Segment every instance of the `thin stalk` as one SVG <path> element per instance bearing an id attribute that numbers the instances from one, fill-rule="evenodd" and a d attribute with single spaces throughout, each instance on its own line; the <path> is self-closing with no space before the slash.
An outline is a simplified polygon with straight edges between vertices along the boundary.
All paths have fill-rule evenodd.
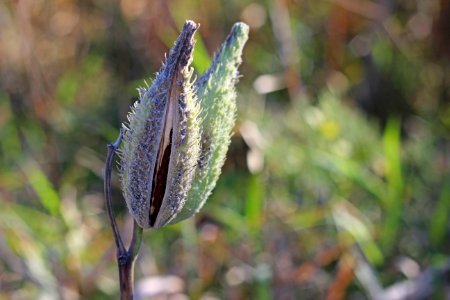
<path id="1" fill-rule="evenodd" d="M 134 222 L 133 233 L 133 237 L 129 247 L 126 252 L 121 254 L 118 252 L 117 258 L 118 262 L 119 272 L 119 276 L 121 295 L 121 300 L 132 300 L 134 292 L 134 269 L 135 261 L 137 257 L 141 243 L 142 239 L 142 228 L 138 226 L 136 222 Z"/>
<path id="2" fill-rule="evenodd" d="M 106 162 L 104 182 L 104 191 L 107 211 L 114 237 L 117 251 L 117 260 L 119 272 L 119 277 L 121 296 L 121 300 L 132 300 L 134 291 L 134 266 L 142 241 L 142 228 L 138 226 L 136 222 L 134 222 L 132 239 L 127 250 L 125 247 L 119 232 L 117 224 L 116 224 L 112 208 L 111 185 L 111 180 L 112 166 L 115 154 L 122 140 L 122 130 L 120 130 L 119 136 L 115 142 L 107 145 L 108 150 Z"/>

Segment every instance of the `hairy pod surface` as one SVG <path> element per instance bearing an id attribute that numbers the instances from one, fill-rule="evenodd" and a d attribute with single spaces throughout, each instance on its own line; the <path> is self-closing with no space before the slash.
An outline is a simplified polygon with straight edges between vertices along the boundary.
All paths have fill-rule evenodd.
<path id="1" fill-rule="evenodd" d="M 191 21 L 186 21 L 181 33 L 170 52 L 164 65 L 149 89 L 140 91 L 140 100 L 134 106 L 129 118 L 129 128 L 125 128 L 122 151 L 121 170 L 122 187 L 129 210 L 139 225 L 144 228 L 164 226 L 180 211 L 186 200 L 186 196 L 191 184 L 199 154 L 199 141 L 200 137 L 199 126 L 199 106 L 192 89 L 190 80 L 192 73 L 190 66 L 194 43 L 193 36 L 199 26 Z"/>
<path id="2" fill-rule="evenodd" d="M 235 24 L 216 55 L 210 68 L 200 78 L 195 85 L 196 94 L 202 108 L 201 119 L 201 152 L 192 186 L 189 192 L 187 204 L 173 221 L 174 223 L 187 218 L 198 212 L 207 200 L 215 186 L 221 171 L 231 139 L 231 134 L 235 123 L 236 113 L 236 97 L 235 86 L 238 80 L 238 68 L 242 61 L 241 57 L 244 46 L 248 38 L 249 27 L 245 23 L 240 22 Z"/>
<path id="3" fill-rule="evenodd" d="M 192 61 L 194 42 L 193 37 L 199 26 L 192 21 L 186 21 L 180 34 L 165 63 L 149 88 L 140 90 L 139 101 L 135 103 L 128 117 L 128 125 L 124 127 L 124 135 L 120 156 L 121 160 L 120 167 L 122 190 L 130 212 L 141 228 L 159 228 L 167 224 L 180 221 L 195 214 L 202 206 L 214 187 L 220 173 L 230 141 L 230 135 L 234 124 L 236 109 L 234 86 L 237 80 L 237 68 L 241 60 L 242 49 L 247 39 L 248 27 L 242 23 L 235 24 L 230 34 L 217 54 L 211 67 L 194 86 L 191 81 L 192 71 L 190 65 Z"/>

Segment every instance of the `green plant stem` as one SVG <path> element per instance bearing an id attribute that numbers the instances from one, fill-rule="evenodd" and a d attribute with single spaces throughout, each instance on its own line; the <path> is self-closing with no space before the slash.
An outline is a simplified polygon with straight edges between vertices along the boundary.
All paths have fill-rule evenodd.
<path id="1" fill-rule="evenodd" d="M 122 130 L 121 130 L 117 139 L 114 143 L 107 145 L 108 150 L 106 162 L 104 182 L 104 191 L 107 211 L 114 237 L 117 250 L 117 258 L 119 273 L 119 279 L 121 295 L 121 300 L 132 300 L 134 292 L 134 266 L 142 241 L 142 228 L 138 226 L 136 222 L 134 222 L 132 239 L 127 250 L 125 247 L 119 232 L 114 216 L 112 208 L 111 185 L 111 180 L 112 166 L 115 154 L 122 140 Z"/>

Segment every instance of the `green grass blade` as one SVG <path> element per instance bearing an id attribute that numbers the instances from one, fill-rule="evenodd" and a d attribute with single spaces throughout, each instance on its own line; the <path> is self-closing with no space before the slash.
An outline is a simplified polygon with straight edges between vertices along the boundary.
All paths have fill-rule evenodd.
<path id="1" fill-rule="evenodd" d="M 53 215 L 58 215 L 60 210 L 60 200 L 59 196 L 57 192 L 54 188 L 52 184 L 36 162 L 32 161 L 23 166 L 23 170 L 26 175 L 31 186 L 36 193 L 42 205 Z"/>
<path id="2" fill-rule="evenodd" d="M 388 121 L 383 138 L 383 142 L 385 158 L 385 164 L 387 187 L 387 202 L 386 217 L 381 236 L 381 242 L 384 248 L 388 251 L 392 248 L 396 238 L 401 223 L 404 191 L 404 186 L 400 156 L 401 146 L 400 127 L 401 127 L 399 119 L 392 119 Z"/>

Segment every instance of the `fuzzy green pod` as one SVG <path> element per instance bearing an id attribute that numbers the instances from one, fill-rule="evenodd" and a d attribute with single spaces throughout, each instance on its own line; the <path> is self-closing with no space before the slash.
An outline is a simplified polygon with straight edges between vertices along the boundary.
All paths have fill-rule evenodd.
<path id="1" fill-rule="evenodd" d="M 211 66 L 195 84 L 196 94 L 202 108 L 201 118 L 202 122 L 201 154 L 193 182 L 188 195 L 188 202 L 172 222 L 177 222 L 187 218 L 198 212 L 207 200 L 215 186 L 221 171 L 231 139 L 231 134 L 235 123 L 236 113 L 236 97 L 235 86 L 238 80 L 238 68 L 242 61 L 242 54 L 244 46 L 248 38 L 249 28 L 246 24 L 240 22 L 235 24 L 215 57 Z"/>
<path id="2" fill-rule="evenodd" d="M 165 63 L 157 75 L 150 88 L 140 90 L 139 101 L 135 103 L 128 117 L 128 125 L 124 127 L 123 143 L 120 154 L 120 171 L 123 194 L 130 212 L 141 228 L 159 228 L 170 223 L 175 223 L 193 215 L 201 208 L 214 187 L 220 173 L 230 141 L 231 131 L 234 125 L 236 110 L 234 86 L 238 75 L 237 68 L 241 61 L 242 50 L 248 35 L 248 26 L 242 23 L 236 23 L 216 56 L 211 67 L 194 85 L 191 81 L 192 71 L 191 66 L 194 43 L 193 37 L 199 26 L 192 21 L 186 21 L 180 34 Z"/>

